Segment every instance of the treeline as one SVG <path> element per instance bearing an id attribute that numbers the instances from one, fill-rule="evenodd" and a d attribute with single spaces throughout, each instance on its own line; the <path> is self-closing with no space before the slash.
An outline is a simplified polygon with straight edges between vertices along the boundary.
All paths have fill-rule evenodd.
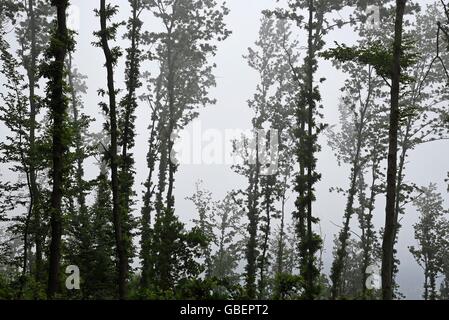
<path id="1" fill-rule="evenodd" d="M 234 152 L 244 160 L 231 168 L 247 180 L 244 186 L 234 188 L 219 202 L 199 182 L 188 199 L 197 207 L 193 227 L 189 228 L 177 217 L 174 193 L 177 169 L 175 136 L 199 116 L 199 109 L 217 102 L 208 93 L 215 84 L 213 61 L 218 44 L 232 35 L 225 22 L 229 9 L 217 0 L 128 0 L 129 20 L 117 21 L 116 14 L 122 8 L 100 0 L 95 13 L 100 28 L 94 34 L 107 76 L 98 92 L 104 125 L 101 132 L 92 132 L 93 119 L 85 109 L 86 79 L 75 66 L 76 33 L 68 27 L 67 14 L 71 4 L 66 0 L 27 0 L 22 2 L 3 0 L 0 4 L 0 120 L 7 135 L 0 142 L 1 175 L 0 182 L 0 299 L 385 299 L 402 298 L 396 279 L 399 266 L 396 249 L 402 217 L 413 203 L 420 216 L 414 231 L 418 246 L 408 248 L 424 271 L 424 299 L 449 299 L 449 225 L 442 196 L 434 183 L 424 187 L 416 185 L 406 176 L 410 153 L 419 145 L 447 139 L 449 126 L 448 108 L 449 12 L 443 0 L 425 8 L 405 0 L 362 1 L 310 0 L 288 1 L 284 8 L 263 12 L 259 37 L 244 57 L 260 79 L 248 106 L 254 115 L 252 122 L 254 136 L 234 140 Z M 323 240 L 314 204 L 317 200 L 315 189 L 321 177 L 316 157 L 321 150 L 319 139 L 325 135 L 340 164 L 351 167 L 347 185 L 333 188 L 347 199 L 339 234 L 334 239 L 333 263 L 329 277 L 323 270 Z M 326 89 L 326 80 L 318 75 L 319 63 L 326 58 L 347 75 L 339 101 L 340 125 L 331 128 L 325 125 L 321 109 L 337 107 L 323 105 L 320 92 Z M 135 167 L 136 109 L 143 104 L 149 114 L 146 180 L 141 200 L 136 192 Z M 357 45 L 326 44 L 326 39 L 343 28 L 352 28 L 358 35 Z M 67 266 L 79 267 L 80 290 L 66 289 Z M 386 194 L 385 227 L 377 229 L 373 217 L 384 212 L 377 204 Z M 98 176 L 90 181 L 84 173 L 94 160 Z M 265 146 L 277 142 L 278 152 L 267 152 Z M 381 269 L 378 286 L 374 278 L 376 264 Z M 295 211 L 289 212 L 287 203 L 294 198 Z M 149 18 L 159 26 L 143 23 Z M 124 62 L 124 76 L 117 66 Z M 276 136 L 262 130 L 268 126 Z"/>

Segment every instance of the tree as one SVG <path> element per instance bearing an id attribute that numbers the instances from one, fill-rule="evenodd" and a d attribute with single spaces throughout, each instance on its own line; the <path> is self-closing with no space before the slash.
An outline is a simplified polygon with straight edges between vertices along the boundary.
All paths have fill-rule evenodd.
<path id="1" fill-rule="evenodd" d="M 274 243 L 271 247 L 272 252 L 277 258 L 272 271 L 274 282 L 272 293 L 272 298 L 275 300 L 292 300 L 301 298 L 304 290 L 304 280 L 298 273 L 299 269 L 298 268 L 300 261 L 297 254 L 297 249 L 298 239 L 295 230 L 296 227 L 294 223 L 286 225 L 282 229 L 282 221 L 281 225 L 275 234 L 273 239 Z"/>
<path id="2" fill-rule="evenodd" d="M 87 271 L 83 290 L 88 298 L 101 299 L 111 299 L 117 296 L 115 285 L 117 281 L 117 276 L 116 267 L 113 260 L 114 255 L 115 237 L 113 223 L 111 222 L 112 210 L 111 184 L 108 178 L 107 164 L 102 160 L 100 163 L 100 173 L 96 181 L 96 196 L 94 204 L 90 209 L 90 221 L 92 233 L 93 261 L 90 262 L 92 269 Z"/>
<path id="3" fill-rule="evenodd" d="M 338 238 L 335 257 L 331 270 L 332 290 L 332 299 L 339 298 L 341 287 L 341 278 L 347 253 L 346 246 L 351 237 L 350 222 L 353 215 L 357 213 L 361 234 L 361 247 L 363 251 L 363 261 L 360 265 L 359 275 L 361 273 L 362 296 L 366 297 L 366 270 L 372 261 L 373 247 L 375 240 L 375 234 L 372 219 L 376 197 L 379 192 L 378 186 L 380 173 L 379 167 L 384 158 L 385 147 L 383 142 L 386 132 L 383 124 L 386 120 L 385 108 L 381 102 L 385 96 L 382 79 L 376 75 L 375 69 L 372 65 L 364 66 L 349 59 L 343 63 L 335 62 L 336 66 L 348 74 L 349 78 L 345 81 L 345 85 L 342 89 L 343 93 L 339 107 L 341 128 L 338 132 L 331 128 L 329 136 L 329 143 L 336 153 L 337 160 L 351 166 L 349 186 L 348 190 L 336 189 L 347 194 L 343 225 Z M 355 11 L 360 21 L 355 28 L 361 38 L 358 43 L 362 47 L 384 37 L 385 31 L 374 28 L 366 24 L 367 17 L 363 7 Z M 367 170 L 371 171 L 371 184 L 368 199 L 365 193 L 365 175 Z"/>
<path id="4" fill-rule="evenodd" d="M 141 14 L 146 8 L 146 0 L 128 0 L 131 7 L 131 16 L 128 21 L 127 26 L 127 32 L 124 37 L 130 41 L 130 46 L 126 51 L 126 67 L 125 74 L 126 94 L 122 99 L 120 103 L 121 110 L 118 121 L 118 130 L 120 134 L 118 142 L 121 148 L 119 175 L 121 200 L 121 208 L 123 220 L 124 235 L 127 248 L 132 249 L 132 244 L 131 229 L 134 224 L 131 217 L 131 208 L 133 204 L 132 198 L 134 195 L 133 187 L 134 181 L 134 159 L 131 150 L 135 145 L 135 127 L 134 123 L 136 119 L 135 112 L 138 105 L 137 96 L 137 91 L 142 85 L 140 79 L 141 71 L 140 71 L 143 58 L 141 49 L 142 43 L 142 29 L 143 23 L 140 18 Z M 132 255 L 129 249 L 128 256 L 129 260 Z"/>
<path id="5" fill-rule="evenodd" d="M 346 245 L 350 235 L 350 221 L 355 211 L 356 194 L 360 191 L 359 187 L 369 155 L 369 151 L 365 154 L 366 148 L 369 142 L 369 137 L 372 133 L 368 130 L 373 129 L 371 123 L 375 121 L 375 117 L 379 115 L 379 108 L 373 103 L 381 91 L 375 88 L 379 86 L 379 79 L 376 83 L 373 67 L 359 68 L 355 64 L 351 64 L 345 68 L 350 71 L 350 79 L 346 81 L 346 85 L 344 89 L 347 93 L 342 99 L 342 103 L 340 108 L 342 127 L 342 132 L 332 135 L 330 142 L 337 153 L 337 158 L 351 165 L 350 182 L 347 192 L 347 202 L 345 210 L 343 227 L 338 238 L 336 254 L 331 270 L 332 290 L 332 296 L 335 300 L 339 295 L 340 287 L 340 279 L 344 266 L 344 261 L 347 250 Z M 362 87 L 366 84 L 366 96 L 362 96 Z"/>
<path id="6" fill-rule="evenodd" d="M 242 213 L 238 205 L 234 200 L 232 193 L 230 193 L 222 200 L 215 204 L 214 223 L 214 235 L 215 233 L 214 243 L 218 249 L 212 256 L 212 266 L 210 276 L 221 280 L 226 280 L 233 284 L 239 283 L 240 277 L 236 270 L 240 261 L 243 249 L 243 242 L 236 239 L 241 234 L 242 230 L 241 219 Z"/>
<path id="7" fill-rule="evenodd" d="M 34 238 L 36 254 L 35 255 L 35 280 L 40 283 L 43 277 L 42 272 L 43 239 L 41 222 L 42 218 L 42 206 L 40 202 L 41 195 L 37 181 L 39 170 L 42 169 L 42 160 L 38 157 L 39 143 L 37 136 L 40 126 L 36 119 L 42 100 L 36 93 L 41 75 L 38 71 L 38 66 L 49 40 L 49 34 L 51 26 L 47 21 L 51 13 L 51 9 L 48 3 L 44 1 L 29 0 L 20 7 L 25 17 L 16 32 L 18 41 L 20 45 L 18 52 L 22 64 L 25 68 L 28 82 L 29 126 L 29 161 L 28 165 L 29 177 L 29 193 L 30 197 L 29 214 L 32 220 L 32 226 L 28 227 L 26 233 L 30 232 Z"/>
<path id="8" fill-rule="evenodd" d="M 39 203 L 43 197 L 39 195 L 37 180 L 38 171 L 46 167 L 45 162 L 46 155 L 38 155 L 41 144 L 37 136 L 39 128 L 36 118 L 38 107 L 42 106 L 43 100 L 35 93 L 38 81 L 41 77 L 37 67 L 48 41 L 49 24 L 46 20 L 50 14 L 50 7 L 46 2 L 30 0 L 19 4 L 7 1 L 2 4 L 2 17 L 8 18 L 15 27 L 16 37 L 19 47 L 16 56 L 10 53 L 8 44 L 3 39 L 3 33 L 0 37 L 3 63 L 3 75 L 8 78 L 11 85 L 6 85 L 5 89 L 11 93 L 3 95 L 6 108 L 3 109 L 2 120 L 11 132 L 11 137 L 2 142 L 5 163 L 15 163 L 10 173 L 19 174 L 17 182 L 2 185 L 3 192 L 9 193 L 2 205 L 4 208 L 14 202 L 21 207 L 27 206 L 27 211 L 23 216 L 16 219 L 14 228 L 23 240 L 22 274 L 20 296 L 26 284 L 33 281 L 27 275 L 32 273 L 36 283 L 40 283 L 42 279 L 42 266 L 43 242 L 41 234 L 41 223 L 42 207 Z M 34 258 L 32 251 L 33 243 L 35 247 L 35 253 Z M 21 71 L 21 67 L 25 68 L 25 77 Z"/>
<path id="9" fill-rule="evenodd" d="M 431 24 L 429 18 L 439 14 L 435 6 L 431 6 L 422 14 L 417 14 L 416 24 L 412 30 L 407 32 L 403 45 L 403 55 L 401 59 L 401 65 L 404 71 L 401 76 L 401 90 L 403 91 L 400 108 L 400 120 L 398 128 L 398 150 L 400 156 L 397 165 L 397 178 L 395 198 L 395 214 L 398 218 L 404 211 L 404 207 L 410 200 L 410 194 L 414 189 L 413 185 L 405 183 L 405 166 L 409 151 L 420 144 L 444 138 L 444 126 L 440 124 L 444 111 L 437 105 L 445 99 L 444 89 L 441 85 L 441 79 L 445 73 L 434 64 L 433 50 L 434 42 L 432 35 L 436 27 Z M 376 34 L 377 39 L 357 49 L 340 46 L 329 54 L 341 61 L 357 60 L 362 64 L 372 65 L 388 85 L 387 78 L 391 78 L 391 65 L 387 62 L 392 60 L 392 49 L 384 49 L 390 47 L 390 43 L 383 43 L 387 37 L 380 35 L 388 29 L 389 21 L 386 16 L 382 23 L 387 26 Z M 397 273 L 397 266 L 399 262 L 395 257 L 395 251 L 393 248 L 393 274 Z M 400 225 L 396 223 L 394 241 L 396 243 Z M 409 11 L 417 11 L 417 7 L 411 7 Z M 396 288 L 393 275 L 393 286 Z M 439 57 L 443 62 L 445 57 Z"/>
<path id="10" fill-rule="evenodd" d="M 211 243 L 216 242 L 214 232 L 213 233 L 214 210 L 212 202 L 212 194 L 208 191 L 201 188 L 202 181 L 200 181 L 195 184 L 196 189 L 194 194 L 190 197 L 185 199 L 193 202 L 196 208 L 198 214 L 198 218 L 194 219 L 193 221 L 197 228 L 202 231 L 209 241 Z M 206 272 L 206 276 L 209 277 L 211 276 L 212 268 L 212 260 L 211 247 L 207 246 L 204 251 L 203 254 L 205 260 Z"/>
<path id="11" fill-rule="evenodd" d="M 398 137 L 399 123 L 400 118 L 399 111 L 400 82 L 401 78 L 401 61 L 402 53 L 403 21 L 405 10 L 407 0 L 396 0 L 396 7 L 395 32 L 391 72 L 391 103 L 389 133 L 389 148 L 388 157 L 386 214 L 385 226 L 382 249 L 383 250 L 382 263 L 382 282 L 383 300 L 391 300 L 393 297 L 393 254 L 396 230 L 398 221 L 396 213 L 397 164 Z"/>
<path id="12" fill-rule="evenodd" d="M 258 240 L 258 230 L 260 227 L 261 213 L 266 210 L 261 207 L 264 194 L 262 188 L 268 191 L 269 187 L 265 182 L 265 187 L 261 185 L 262 175 L 262 145 L 260 142 L 267 138 L 262 136 L 262 124 L 268 119 L 268 108 L 269 90 L 275 85 L 275 70 L 274 66 L 276 54 L 279 49 L 275 40 L 276 31 L 275 20 L 268 18 L 263 18 L 256 49 L 250 49 L 247 58 L 249 66 L 257 71 L 261 79 L 260 84 L 258 84 L 254 98 L 249 102 L 249 106 L 254 110 L 255 115 L 252 121 L 253 131 L 254 137 L 242 137 L 244 141 L 239 145 L 235 144 L 235 153 L 241 153 L 242 159 L 245 159 L 243 165 L 238 165 L 234 166 L 234 171 L 248 178 L 248 187 L 245 193 L 246 209 L 248 220 L 248 240 L 245 253 L 247 261 L 245 278 L 247 295 L 251 299 L 256 298 L 257 261 L 259 257 L 260 251 L 262 251 L 260 271 L 261 281 L 264 281 L 263 277 L 266 251 L 266 246 L 259 249 Z M 262 230 L 265 234 L 265 239 L 268 239 L 271 204 L 269 199 L 265 199 L 268 214 L 265 219 L 266 225 Z"/>
<path id="13" fill-rule="evenodd" d="M 148 41 L 156 46 L 156 52 L 151 56 L 160 63 L 160 75 L 155 83 L 155 98 L 160 99 L 153 102 L 157 106 L 162 100 L 166 104 L 159 117 L 159 165 L 156 210 L 159 214 L 163 209 L 163 200 L 165 195 L 168 209 L 172 209 L 174 205 L 173 193 L 174 181 L 174 176 L 177 166 L 173 155 L 174 135 L 177 130 L 181 130 L 198 115 L 195 109 L 216 102 L 209 97 L 207 89 L 215 85 L 214 77 L 211 72 L 214 66 L 207 62 L 207 57 L 214 56 L 217 48 L 213 41 L 224 41 L 231 33 L 227 30 L 223 19 L 228 14 L 228 10 L 224 5 L 220 7 L 215 0 L 186 2 L 174 0 L 157 0 L 149 4 L 149 9 L 162 25 L 164 31 L 157 33 L 150 33 Z"/>
<path id="14" fill-rule="evenodd" d="M 415 238 L 418 243 L 418 247 L 412 246 L 409 249 L 413 256 L 424 272 L 424 291 L 423 298 L 426 300 L 437 300 L 437 295 L 436 282 L 438 274 L 443 270 L 444 257 L 447 251 L 447 247 L 445 245 L 445 241 L 447 237 L 448 222 L 444 216 L 446 212 L 443 208 L 443 199 L 441 194 L 437 193 L 437 188 L 435 184 L 431 184 L 426 188 L 422 188 L 423 195 L 415 199 L 414 203 L 420 215 L 419 220 L 414 226 L 415 234 Z"/>
<path id="15" fill-rule="evenodd" d="M 248 298 L 263 298 L 268 296 L 269 270 L 272 250 L 270 249 L 273 220 L 285 215 L 285 203 L 288 184 L 292 170 L 292 157 L 288 151 L 292 141 L 292 125 L 294 93 L 294 82 L 288 61 L 295 61 L 296 57 L 292 50 L 296 43 L 290 40 L 291 34 L 290 24 L 286 20 L 263 16 L 258 39 L 255 44 L 254 48 L 249 48 L 246 58 L 250 67 L 259 74 L 260 79 L 253 97 L 248 103 L 254 114 L 252 122 L 253 131 L 249 137 L 245 136 L 234 143 L 234 152 L 240 156 L 243 161 L 232 168 L 237 172 L 248 179 L 248 187 L 243 191 L 239 191 L 240 195 L 245 197 L 244 202 L 248 220 L 248 239 L 246 247 L 246 287 Z M 282 209 L 276 208 L 279 201 Z"/>
<path id="16" fill-rule="evenodd" d="M 362 283 L 361 279 L 362 275 L 359 271 L 361 269 L 362 259 L 363 259 L 360 239 L 352 239 L 347 240 L 347 244 L 345 247 L 346 252 L 344 256 L 344 260 L 342 264 L 343 268 L 341 271 L 341 275 L 340 282 L 338 290 L 338 297 L 345 298 L 355 298 L 359 296 L 362 291 Z M 336 238 L 335 241 L 336 243 L 334 252 L 334 256 L 341 255 L 340 250 L 340 239 Z"/>
<path id="17" fill-rule="evenodd" d="M 176 287 L 183 281 L 197 278 L 206 269 L 198 261 L 208 244 L 208 239 L 200 229 L 194 228 L 187 232 L 183 223 L 181 223 L 172 210 L 168 210 L 157 220 L 152 231 L 150 255 L 153 266 L 151 277 L 151 288 L 154 293 L 161 297 L 169 297 L 173 295 Z"/>
<path id="18" fill-rule="evenodd" d="M 51 117 L 53 122 L 52 131 L 52 189 L 50 202 L 51 214 L 51 238 L 49 262 L 49 271 L 47 295 L 52 300 L 58 291 L 59 281 L 61 250 L 62 224 L 62 200 L 64 193 L 63 187 L 64 181 L 64 163 L 67 150 L 68 141 L 71 141 L 66 129 L 67 115 L 67 100 L 65 96 L 64 66 L 67 53 L 73 50 L 74 45 L 73 40 L 67 27 L 66 16 L 67 7 L 69 5 L 67 0 L 54 0 L 52 3 L 56 10 L 57 15 L 56 22 L 56 28 L 50 41 L 50 46 L 46 54 L 47 59 L 55 59 L 44 67 L 44 75 L 49 80 L 47 85 L 48 105 L 51 111 Z"/>
<path id="19" fill-rule="evenodd" d="M 234 153 L 239 154 L 245 159 L 255 158 L 255 163 L 251 164 L 249 160 L 244 160 L 242 165 L 236 165 L 232 168 L 239 174 L 248 178 L 248 186 L 245 191 L 239 190 L 238 195 L 244 198 L 235 201 L 240 205 L 242 211 L 244 210 L 248 219 L 245 251 L 246 260 L 245 273 L 245 289 L 247 297 L 254 300 L 256 296 L 257 262 L 257 258 L 259 254 L 257 241 L 259 218 L 259 199 L 260 195 L 259 186 L 260 164 L 257 159 L 258 151 L 258 147 L 254 148 L 258 141 L 257 136 L 253 138 L 244 137 L 240 143 L 234 143 Z M 251 143 L 249 139 L 252 139 L 257 142 Z"/>
<path id="20" fill-rule="evenodd" d="M 8 220 L 3 215 L 17 206 L 22 207 L 27 204 L 27 197 L 21 196 L 20 191 L 29 186 L 30 177 L 28 168 L 29 158 L 29 144 L 27 143 L 29 130 L 29 124 L 27 114 L 27 97 L 22 93 L 25 87 L 23 76 L 18 72 L 20 64 L 9 51 L 9 44 L 2 38 L 0 38 L 0 59 L 2 66 L 0 73 L 9 80 L 3 86 L 7 93 L 1 93 L 0 96 L 4 104 L 0 108 L 0 119 L 11 134 L 6 141 L 0 143 L 1 156 L 0 161 L 7 164 L 12 164 L 11 172 L 22 174 L 26 176 L 26 183 L 19 178 L 16 183 L 10 183 L 0 184 L 1 189 L 5 196 L 2 196 L 2 204 L 0 208 L 1 216 L 1 220 Z M 23 251 L 21 285 L 19 295 L 21 298 L 23 289 L 29 269 L 29 255 L 30 241 L 29 241 L 31 218 L 31 212 L 29 209 L 24 218 L 20 217 L 17 218 L 13 233 L 19 234 L 19 238 L 23 238 Z"/>
<path id="21" fill-rule="evenodd" d="M 145 246 L 145 251 L 140 252 L 143 259 L 143 282 L 148 284 L 147 276 L 154 267 L 153 263 L 164 264 L 170 264 L 170 261 L 152 261 L 146 251 L 151 245 L 152 234 L 156 225 L 160 227 L 158 232 L 170 231 L 164 227 L 171 225 L 158 222 L 166 214 L 174 215 L 174 184 L 177 167 L 174 146 L 176 133 L 183 128 L 198 115 L 197 108 L 215 103 L 215 100 L 209 97 L 209 89 L 215 85 L 215 78 L 212 72 L 215 65 L 209 62 L 208 58 L 215 55 L 217 48 L 216 43 L 225 40 L 230 34 L 224 22 L 224 18 L 229 12 L 225 5 L 219 6 L 216 0 L 197 1 L 157 0 L 150 3 L 148 7 L 162 27 L 162 31 L 149 33 L 146 42 L 152 44 L 156 51 L 150 53 L 151 60 L 158 63 L 159 72 L 157 76 L 148 80 L 152 92 L 144 98 L 150 103 L 152 110 L 152 122 L 150 126 L 150 146 L 148 155 L 149 175 L 146 185 L 147 189 L 144 197 L 142 242 Z M 153 225 L 151 229 L 151 213 L 153 209 L 156 213 Z M 166 259 L 168 255 L 155 255 L 159 259 Z M 154 205 L 151 203 L 154 196 Z"/>
<path id="22" fill-rule="evenodd" d="M 70 175 L 67 180 L 67 191 L 68 213 L 66 255 L 68 261 L 72 264 L 79 266 L 82 277 L 81 292 L 82 299 L 89 299 L 97 294 L 95 290 L 98 280 L 94 278 L 101 274 L 95 270 L 98 266 L 94 263 L 100 253 L 96 251 L 97 242 L 94 233 L 107 227 L 107 222 L 102 226 L 95 225 L 95 219 L 108 217 L 89 207 L 88 195 L 97 184 L 96 181 L 86 181 L 85 174 L 85 161 L 91 156 L 95 156 L 97 151 L 91 140 L 93 140 L 88 130 L 92 119 L 83 113 L 83 97 L 87 92 L 86 79 L 73 64 L 72 54 L 69 54 L 67 65 L 68 70 L 67 75 L 70 94 L 70 113 L 69 120 L 73 134 L 73 150 L 70 155 Z M 99 196 L 107 198 L 107 190 L 101 190 L 106 194 Z M 107 208 L 109 202 L 102 203 Z M 105 236 L 104 232 L 97 237 Z M 105 253 L 109 251 L 104 248 Z M 93 206 L 98 206 L 97 202 Z"/>
<path id="23" fill-rule="evenodd" d="M 95 33 L 99 38 L 99 42 L 95 44 L 102 48 L 105 56 L 107 73 L 107 81 L 109 101 L 108 105 L 102 104 L 103 109 L 109 116 L 109 121 L 106 126 L 110 136 L 110 146 L 106 152 L 111 171 L 111 183 L 113 202 L 113 220 L 115 237 L 118 277 L 118 297 L 122 300 L 126 298 L 127 292 L 126 286 L 128 276 L 129 260 L 124 231 L 124 218 L 121 209 L 121 195 L 118 169 L 119 165 L 118 148 L 118 131 L 116 91 L 114 81 L 114 68 L 120 55 L 119 48 L 110 49 L 108 41 L 115 38 L 118 28 L 120 24 L 114 23 L 110 26 L 106 24 L 117 11 L 117 6 L 113 7 L 104 0 L 100 0 L 100 9 L 95 12 L 100 18 L 101 30 Z M 106 92 L 100 90 L 103 96 Z"/>
<path id="24" fill-rule="evenodd" d="M 333 27 L 341 27 L 344 23 L 341 19 L 331 22 L 328 14 L 333 11 L 337 11 L 352 2 L 321 1 L 305 0 L 303 1 L 288 1 L 288 5 L 286 10 L 279 9 L 274 12 L 278 17 L 290 19 L 306 31 L 306 56 L 302 68 L 292 65 L 292 69 L 298 82 L 296 108 L 295 107 L 296 124 L 295 137 L 298 142 L 295 151 L 299 168 L 295 183 L 295 190 L 298 195 L 296 203 L 297 210 L 295 216 L 299 241 L 299 254 L 301 258 L 301 274 L 304 278 L 305 288 L 304 295 L 306 299 L 313 299 L 318 296 L 320 292 L 319 281 L 320 273 L 317 266 L 316 254 L 320 249 L 323 240 L 314 232 L 313 225 L 319 221 L 313 214 L 313 202 L 315 201 L 314 186 L 320 179 L 320 175 L 316 170 L 316 159 L 315 154 L 321 149 L 316 140 L 326 126 L 317 122 L 320 115 L 319 109 L 323 106 L 319 105 L 321 98 L 318 87 L 315 83 L 316 72 L 318 67 L 318 55 L 325 45 L 323 38 Z M 302 15 L 301 10 L 306 10 L 306 16 Z M 320 79 L 321 83 L 326 79 Z"/>

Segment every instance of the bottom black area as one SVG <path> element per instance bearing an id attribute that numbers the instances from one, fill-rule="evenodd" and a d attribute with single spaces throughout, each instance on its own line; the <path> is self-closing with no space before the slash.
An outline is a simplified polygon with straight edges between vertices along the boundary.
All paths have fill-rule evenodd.
<path id="1" fill-rule="evenodd" d="M 304 319 L 341 316 L 351 319 L 375 319 L 384 319 L 398 316 L 402 318 L 406 315 L 410 314 L 414 316 L 428 316 L 439 313 L 446 314 L 449 309 L 449 301 L 0 301 L 0 319 L 8 319 L 12 316 L 19 319 L 29 316 L 47 319 L 94 319 L 93 317 L 100 319 L 108 318 L 129 320 L 138 319 L 160 319 L 164 320 L 179 319 Z"/>

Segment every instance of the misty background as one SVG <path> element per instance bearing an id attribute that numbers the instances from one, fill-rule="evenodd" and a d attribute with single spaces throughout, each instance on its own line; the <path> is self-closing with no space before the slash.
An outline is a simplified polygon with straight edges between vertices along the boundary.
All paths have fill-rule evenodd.
<path id="1" fill-rule="evenodd" d="M 243 57 L 257 39 L 263 10 L 282 6 L 284 1 L 266 0 L 227 0 L 227 6 L 231 12 L 226 18 L 227 26 L 233 33 L 226 41 L 219 44 L 218 54 L 213 58 L 217 66 L 214 72 L 218 86 L 211 90 L 210 97 L 217 99 L 217 103 L 199 110 L 200 116 L 184 130 L 190 130 L 195 123 L 200 123 L 203 132 L 209 129 L 216 129 L 223 133 L 228 129 L 250 130 L 253 114 L 247 103 L 254 93 L 259 79 L 255 71 L 250 68 Z M 98 7 L 98 1 L 71 0 L 72 12 L 79 16 L 76 51 L 73 55 L 74 65 L 87 79 L 88 93 L 83 97 L 84 113 L 96 119 L 91 128 L 93 132 L 100 132 L 104 118 L 101 109 L 97 104 L 102 100 L 97 94 L 97 90 L 106 87 L 106 71 L 104 67 L 104 56 L 102 50 L 92 45 L 95 40 L 93 32 L 99 30 L 99 20 L 93 11 Z M 339 166 L 332 150 L 327 144 L 326 134 L 322 134 L 319 141 L 323 149 L 318 156 L 317 171 L 322 174 L 322 179 L 316 186 L 317 200 L 314 204 L 314 214 L 320 218 L 321 233 L 324 239 L 324 272 L 328 275 L 331 266 L 334 235 L 338 233 L 342 218 L 346 200 L 344 195 L 328 191 L 332 187 L 348 188 L 350 168 L 345 165 Z M 192 195 L 197 181 L 203 180 L 203 187 L 211 191 L 215 200 L 220 200 L 230 191 L 245 185 L 245 178 L 235 173 L 229 164 L 205 165 L 181 164 L 176 174 L 175 193 L 176 202 L 175 211 L 188 226 L 197 213 L 194 204 L 185 198 Z M 410 152 L 406 169 L 406 181 L 415 183 L 419 186 L 428 186 L 431 182 L 436 183 L 445 200 L 445 208 L 449 208 L 447 185 L 444 180 L 449 169 L 449 150 L 447 140 L 420 145 Z M 409 299 L 418 299 L 422 298 L 423 273 L 407 248 L 415 244 L 413 226 L 419 216 L 411 203 L 405 208 L 406 213 L 402 217 L 397 249 L 400 262 L 398 280 L 401 292 Z M 137 194 L 134 214 L 139 215 L 144 182 L 147 176 L 147 170 L 148 132 L 147 128 L 150 123 L 150 111 L 148 103 L 140 102 L 136 114 L 136 146 L 133 151 L 136 164 L 135 190 Z M 327 79 L 321 86 L 324 122 L 335 127 L 339 122 L 338 106 L 341 88 L 346 76 L 328 61 L 320 60 L 317 78 L 323 77 Z M 350 45 L 357 40 L 357 36 L 349 25 L 331 32 L 325 38 L 328 47 L 332 46 L 334 41 Z M 377 230 L 384 225 L 385 207 L 385 196 L 379 196 L 374 215 L 374 223 Z M 109 2 L 120 6 L 115 21 L 126 20 L 129 15 L 128 3 L 119 0 Z M 116 72 L 116 83 L 119 89 L 124 89 L 124 59 L 120 59 Z M 99 172 L 94 159 L 90 159 L 86 167 L 86 178 L 94 179 Z M 295 195 L 291 194 L 286 210 L 288 218 L 294 210 Z M 145 30 L 153 31 L 152 19 L 149 15 L 143 18 Z M 304 44 L 304 38 L 293 26 L 294 37 Z M 421 0 L 416 1 L 423 6 L 434 3 L 434 0 Z M 129 45 L 125 40 L 115 43 L 124 49 Z M 143 94 L 146 88 L 145 82 L 138 94 Z M 0 136 L 5 136 L 4 128 L 0 127 Z M 0 172 L 6 175 L 8 171 L 1 167 Z M 124 33 L 126 27 L 121 27 L 120 34 Z"/>

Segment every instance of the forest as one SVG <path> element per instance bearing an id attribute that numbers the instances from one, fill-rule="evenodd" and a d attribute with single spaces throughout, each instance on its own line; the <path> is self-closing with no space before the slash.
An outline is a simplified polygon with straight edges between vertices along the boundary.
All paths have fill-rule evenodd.
<path id="1" fill-rule="evenodd" d="M 449 0 L 435 0 L 91 0 L 0 0 L 0 300 L 400 300 L 404 299 L 449 300 L 449 163 L 449 37 Z M 239 96 L 243 96 L 235 109 L 225 109 L 220 100 Z M 222 128 L 236 129 L 248 117 L 247 126 L 221 141 Z M 211 116 L 215 119 L 208 132 L 195 133 L 199 120 L 206 126 Z M 225 174 L 211 172 L 217 164 Z"/>

